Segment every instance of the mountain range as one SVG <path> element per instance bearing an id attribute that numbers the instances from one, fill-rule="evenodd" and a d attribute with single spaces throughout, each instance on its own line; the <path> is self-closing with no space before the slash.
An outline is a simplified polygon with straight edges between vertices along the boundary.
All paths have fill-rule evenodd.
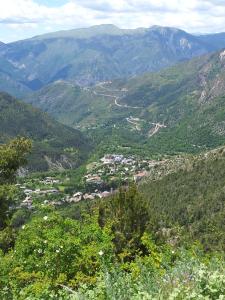
<path id="1" fill-rule="evenodd" d="M 5 101 L 13 98 L 5 94 L 0 98 L 5 107 L 9 109 L 1 112 L 3 128 L 6 136 L 25 135 L 31 137 L 40 149 L 36 161 L 39 170 L 60 166 L 66 150 L 67 157 L 61 167 L 72 167 L 82 162 L 87 156 L 91 148 L 90 144 L 94 144 L 98 155 L 113 152 L 125 152 L 147 155 L 176 154 L 182 152 L 198 152 L 221 145 L 225 142 L 225 51 L 220 49 L 225 46 L 225 34 L 192 35 L 175 28 L 154 26 L 148 29 L 124 30 L 111 25 L 104 25 L 88 28 L 52 33 L 8 44 L 0 43 L 0 90 L 10 93 L 33 105 L 36 109 L 17 100 Z M 54 157 L 49 159 L 50 153 L 57 153 Z M 39 109 L 49 114 L 42 113 Z M 10 131 L 13 126 L 14 132 Z"/>
<path id="2" fill-rule="evenodd" d="M 224 33 L 207 35 L 192 35 L 184 31 L 175 28 L 154 26 L 150 28 L 142 28 L 131 30 L 120 29 L 113 25 L 101 25 L 83 29 L 78 29 L 53 33 L 34 37 L 34 38 L 6 44 L 1 43 L 0 48 L 0 75 L 1 81 L 0 88 L 19 97 L 25 95 L 28 91 L 37 90 L 46 85 L 58 80 L 68 80 L 83 86 L 87 86 L 95 84 L 99 82 L 120 78 L 131 77 L 148 72 L 156 71 L 175 64 L 225 47 Z"/>

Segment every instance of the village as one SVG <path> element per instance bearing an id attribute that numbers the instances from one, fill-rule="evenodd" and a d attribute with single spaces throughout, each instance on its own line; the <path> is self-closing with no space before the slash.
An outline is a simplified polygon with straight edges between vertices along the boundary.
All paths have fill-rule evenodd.
<path id="1" fill-rule="evenodd" d="M 157 165 L 162 164 L 162 161 L 145 160 L 136 158 L 135 156 L 130 156 L 126 157 L 120 153 L 120 155 L 114 154 L 109 154 L 101 158 L 99 162 L 93 162 L 87 166 L 87 175 L 84 177 L 87 185 L 95 185 L 100 186 L 106 184 L 112 187 L 118 183 L 123 185 L 133 182 L 137 183 L 147 176 L 150 169 Z"/>
<path id="2" fill-rule="evenodd" d="M 54 177 L 47 177 L 37 180 L 33 188 L 26 185 L 26 183 L 16 185 L 21 191 L 24 194 L 25 198 L 20 204 L 18 208 L 34 209 L 36 201 L 42 204 L 40 205 L 46 205 L 61 206 L 67 204 L 77 203 L 81 201 L 106 198 L 112 195 L 117 191 L 119 186 L 126 186 L 133 182 L 138 183 L 148 176 L 157 167 L 165 164 L 166 160 L 151 160 L 138 158 L 134 156 L 125 156 L 121 154 L 107 154 L 98 161 L 88 164 L 86 168 L 86 174 L 83 176 L 82 181 L 85 188 L 81 191 L 74 189 L 73 193 L 68 194 L 59 188 L 64 183 Z M 69 181 L 69 178 L 64 179 Z"/>

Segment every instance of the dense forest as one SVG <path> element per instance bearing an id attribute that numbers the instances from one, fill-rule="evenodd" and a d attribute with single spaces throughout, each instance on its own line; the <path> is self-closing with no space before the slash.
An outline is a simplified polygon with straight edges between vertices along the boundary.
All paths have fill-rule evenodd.
<path id="1" fill-rule="evenodd" d="M 15 208 L 22 196 L 15 185 L 17 169 L 25 164 L 27 155 L 31 150 L 31 144 L 29 140 L 21 138 L 0 146 L 0 229 L 0 298 L 4 300 L 45 299 L 137 299 L 224 299 L 225 290 L 224 247 L 224 180 L 225 152 L 222 148 L 192 160 L 187 167 L 155 180 L 148 179 L 138 186 L 121 187 L 115 195 L 106 199 L 81 202 L 75 205 L 58 208 L 42 204 L 33 211 Z"/>
<path id="2" fill-rule="evenodd" d="M 196 240 L 200 241 L 206 250 L 225 250 L 225 225 L 224 221 L 225 217 L 225 192 L 224 188 L 225 166 L 225 148 L 222 147 L 216 151 L 208 152 L 205 156 L 200 159 L 194 159 L 184 170 L 180 170 L 174 173 L 164 177 L 160 180 L 153 182 L 146 182 L 141 185 L 140 190 L 143 196 L 146 200 L 148 204 L 148 210 L 152 220 L 154 220 L 150 230 L 163 230 L 163 228 L 169 228 L 175 224 L 184 230 L 183 236 L 189 236 L 190 240 Z"/>

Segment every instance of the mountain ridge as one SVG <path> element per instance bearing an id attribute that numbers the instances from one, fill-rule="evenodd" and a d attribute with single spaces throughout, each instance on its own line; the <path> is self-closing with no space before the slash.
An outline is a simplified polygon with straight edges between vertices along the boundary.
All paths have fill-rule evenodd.
<path id="1" fill-rule="evenodd" d="M 112 25 L 103 25 L 82 29 L 78 29 L 53 33 L 11 43 L 0 49 L 0 59 L 5 60 L 5 64 L 9 63 L 16 68 L 15 72 L 20 74 L 19 78 L 13 76 L 12 78 L 19 85 L 24 87 L 22 92 L 7 85 L 8 80 L 6 75 L 2 77 L 2 89 L 17 96 L 25 95 L 28 91 L 37 90 L 55 81 L 60 80 L 71 81 L 81 86 L 90 86 L 100 82 L 114 80 L 120 78 L 130 78 L 148 72 L 155 72 L 182 61 L 186 61 L 194 57 L 203 55 L 213 51 L 219 50 L 225 46 L 224 34 L 216 35 L 195 36 L 176 28 L 154 26 L 150 28 L 128 29 L 121 29 Z"/>
<path id="2" fill-rule="evenodd" d="M 156 25 L 153 25 L 149 27 L 126 28 L 122 28 L 117 26 L 113 24 L 102 24 L 98 25 L 95 25 L 88 27 L 61 30 L 42 34 L 31 37 L 17 41 L 6 43 L 0 41 L 0 46 L 2 43 L 4 47 L 18 42 L 30 40 L 34 39 L 44 39 L 52 37 L 52 38 L 57 37 L 67 37 L 82 38 L 86 36 L 81 34 L 87 33 L 87 38 L 93 36 L 106 34 L 107 35 L 133 34 L 138 33 L 144 33 L 150 31 L 159 31 L 163 32 L 167 31 L 182 32 L 202 39 L 203 40 L 207 40 L 208 37 L 216 38 L 220 40 L 221 36 L 223 39 L 225 32 L 209 33 L 190 33 L 183 29 L 176 27 Z"/>

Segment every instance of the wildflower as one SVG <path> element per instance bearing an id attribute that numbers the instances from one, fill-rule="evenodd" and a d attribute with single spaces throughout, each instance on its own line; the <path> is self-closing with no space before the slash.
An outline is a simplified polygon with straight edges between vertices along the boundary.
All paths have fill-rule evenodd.
<path id="1" fill-rule="evenodd" d="M 57 248 L 56 253 L 59 253 L 61 251 L 58 249 Z"/>
<path id="2" fill-rule="evenodd" d="M 101 256 L 103 256 L 104 253 L 101 249 L 98 254 Z"/>
<path id="3" fill-rule="evenodd" d="M 44 240 L 44 244 L 47 244 L 47 240 Z"/>
<path id="4" fill-rule="evenodd" d="M 25 229 L 25 225 L 24 226 L 23 224 L 22 229 Z"/>
<path id="5" fill-rule="evenodd" d="M 44 216 L 43 219 L 46 221 L 48 218 L 48 216 Z"/>

